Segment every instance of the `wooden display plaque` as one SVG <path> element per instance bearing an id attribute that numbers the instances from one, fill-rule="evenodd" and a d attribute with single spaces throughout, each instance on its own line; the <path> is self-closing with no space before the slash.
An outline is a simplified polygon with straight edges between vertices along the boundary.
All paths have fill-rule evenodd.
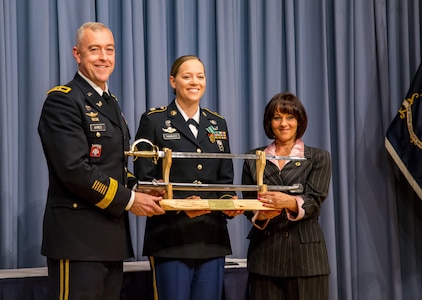
<path id="1" fill-rule="evenodd" d="M 176 211 L 183 210 L 210 210 L 214 211 L 215 210 L 219 211 L 226 210 L 273 210 L 275 209 L 263 206 L 263 203 L 256 199 L 164 199 L 160 201 L 160 205 L 163 209 L 167 211 L 176 210 Z"/>

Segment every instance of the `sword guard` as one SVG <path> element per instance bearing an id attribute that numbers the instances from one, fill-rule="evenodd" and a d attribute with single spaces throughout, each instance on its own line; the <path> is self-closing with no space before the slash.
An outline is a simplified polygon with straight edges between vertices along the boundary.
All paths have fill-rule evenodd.
<path id="1" fill-rule="evenodd" d="M 152 157 L 153 159 L 153 163 L 156 165 L 158 161 L 159 157 L 159 147 L 155 145 L 150 141 L 147 139 L 140 138 L 142 139 L 135 140 L 131 146 L 129 151 L 125 151 L 125 155 L 130 156 L 134 156 L 133 161 L 134 161 L 139 157 Z M 146 143 L 151 146 L 152 150 L 148 151 L 139 151 L 136 146 L 140 143 Z"/>

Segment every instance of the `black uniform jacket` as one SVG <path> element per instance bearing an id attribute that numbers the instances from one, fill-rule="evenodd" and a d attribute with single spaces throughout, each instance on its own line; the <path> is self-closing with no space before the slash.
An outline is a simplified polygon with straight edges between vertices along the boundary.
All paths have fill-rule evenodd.
<path id="1" fill-rule="evenodd" d="M 303 219 L 296 221 L 288 220 L 285 211 L 280 215 L 272 219 L 264 230 L 253 227 L 249 234 L 250 243 L 248 251 L 248 271 L 264 275 L 278 277 L 288 277 L 322 275 L 330 273 L 326 247 L 322 230 L 318 221 L 321 206 L 328 193 L 331 174 L 331 163 L 329 153 L 324 150 L 305 146 L 304 154 L 307 159 L 303 161 L 289 161 L 281 171 L 272 162 L 268 161 L 264 171 L 264 183 L 268 185 L 292 185 L 298 183 L 303 184 L 304 190 L 300 195 L 304 201 L 303 207 L 305 214 Z M 243 169 L 242 184 L 256 184 L 256 165 L 254 160 L 245 160 Z M 243 192 L 245 198 L 256 198 L 256 193 Z M 264 151 L 265 147 L 250 151 L 254 154 L 256 150 Z"/>
<path id="2" fill-rule="evenodd" d="M 167 211 L 165 215 L 151 217 L 147 219 L 143 255 L 173 258 L 190 258 L 194 259 L 220 257 L 231 253 L 226 217 L 222 212 L 215 212 L 191 219 L 183 212 L 177 212 Z M 161 149 L 165 147 L 173 151 L 215 153 L 230 153 L 229 140 L 226 122 L 221 116 L 207 109 L 201 109 L 198 135 L 196 139 L 173 101 L 168 107 L 161 107 L 152 109 L 142 115 L 136 139 L 144 138 L 149 140 Z M 173 158 L 170 173 L 170 181 L 191 183 L 198 182 L 212 184 L 233 184 L 233 167 L 231 159 L 218 159 L 214 158 L 198 159 Z M 154 165 L 151 159 L 140 158 L 135 161 L 135 176 L 141 180 L 162 179 L 162 159 L 159 159 L 158 164 Z M 197 195 L 204 199 L 215 199 L 223 197 L 224 193 L 214 192 L 174 191 L 174 198 L 184 198 L 191 195 Z"/>
<path id="3" fill-rule="evenodd" d="M 101 261 L 116 261 L 133 256 L 127 213 L 125 208 L 130 198 L 130 190 L 125 187 L 127 162 L 124 153 L 129 147 L 129 133 L 127 125 L 115 100 L 111 100 L 109 104 L 77 73 L 73 80 L 65 86 L 59 86 L 50 90 L 42 111 L 38 129 L 49 169 L 49 186 L 43 226 L 42 254 L 50 258 L 61 259 Z"/>

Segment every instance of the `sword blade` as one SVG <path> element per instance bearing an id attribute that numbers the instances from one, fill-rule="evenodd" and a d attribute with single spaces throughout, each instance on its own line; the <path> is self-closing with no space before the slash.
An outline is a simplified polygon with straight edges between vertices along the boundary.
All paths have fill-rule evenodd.
<path id="1" fill-rule="evenodd" d="M 170 183 L 154 181 L 151 182 L 147 181 L 138 181 L 138 187 L 142 188 L 161 189 L 165 189 L 169 185 L 171 185 L 173 190 L 198 191 L 259 191 L 261 186 L 257 185 L 231 185 L 213 184 L 191 183 Z M 289 191 L 293 193 L 299 193 L 303 192 L 303 188 L 302 184 L 295 184 L 291 186 L 282 186 L 268 185 L 266 190 L 273 191 Z"/>
<path id="2" fill-rule="evenodd" d="M 221 153 L 208 153 L 186 152 L 171 152 L 171 158 L 209 158 L 232 159 L 258 159 L 260 155 L 252 154 L 243 154 Z M 126 156 L 146 157 L 144 158 L 152 157 L 156 157 L 161 158 L 166 157 L 166 152 L 159 150 L 161 151 L 125 151 Z M 307 160 L 303 157 L 291 156 L 284 156 L 266 155 L 266 160 L 287 160 L 296 161 Z"/>
<path id="3" fill-rule="evenodd" d="M 129 156 L 144 157 L 151 157 L 156 159 L 166 157 L 166 152 L 161 150 L 149 140 L 140 138 L 142 139 L 135 140 L 129 151 L 124 151 L 125 155 Z M 221 153 L 208 153 L 186 152 L 171 152 L 171 158 L 211 158 L 234 159 L 258 159 L 261 157 L 257 154 L 243 154 Z M 288 156 L 265 155 L 267 160 L 290 160 L 295 161 L 302 160 L 306 160 L 306 157 Z M 140 143 L 145 143 L 149 145 L 153 149 L 149 151 L 138 151 L 136 146 Z"/>

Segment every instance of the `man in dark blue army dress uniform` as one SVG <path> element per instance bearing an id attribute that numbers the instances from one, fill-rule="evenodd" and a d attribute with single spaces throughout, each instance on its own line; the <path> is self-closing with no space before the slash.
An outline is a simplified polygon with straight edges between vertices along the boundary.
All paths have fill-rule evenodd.
<path id="1" fill-rule="evenodd" d="M 53 88 L 49 92 L 42 111 L 38 129 L 49 169 L 49 187 L 43 225 L 42 255 L 47 256 L 49 283 L 49 299 L 119 299 L 123 274 L 123 260 L 133 256 L 127 211 L 140 215 L 150 216 L 165 213 L 157 203 L 162 198 L 132 191 L 127 186 L 127 160 L 123 152 L 129 148 L 129 130 L 115 98 L 109 94 L 107 81 L 114 68 L 115 56 L 114 39 L 110 30 L 101 23 L 90 22 L 83 25 L 78 29 L 73 54 L 78 65 L 78 71 L 73 80 L 66 85 Z"/>

